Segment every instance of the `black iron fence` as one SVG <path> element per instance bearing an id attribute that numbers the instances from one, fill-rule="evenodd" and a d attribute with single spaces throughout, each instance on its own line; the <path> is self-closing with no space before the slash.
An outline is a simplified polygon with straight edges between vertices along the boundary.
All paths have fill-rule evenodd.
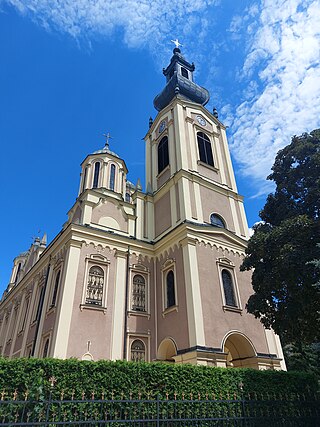
<path id="1" fill-rule="evenodd" d="M 39 426 L 43 427 L 76 426 L 96 427 L 100 426 L 117 427 L 190 427 L 233 426 L 271 427 L 275 426 L 312 427 L 320 426 L 320 420 L 319 399 L 315 396 L 301 396 L 295 395 L 278 398 L 274 396 L 265 396 L 261 399 L 254 395 L 239 396 L 235 395 L 227 398 L 206 395 L 195 398 L 191 395 L 185 396 L 162 399 L 141 398 L 135 399 L 105 399 L 103 394 L 98 398 L 93 394 L 88 400 L 83 393 L 80 400 L 73 397 L 69 399 L 64 399 L 63 392 L 59 399 L 52 398 L 51 393 L 48 399 L 31 399 L 27 393 L 21 399 L 16 392 L 9 396 L 3 392 L 0 396 L 0 426 L 6 427 L 13 426 Z"/>

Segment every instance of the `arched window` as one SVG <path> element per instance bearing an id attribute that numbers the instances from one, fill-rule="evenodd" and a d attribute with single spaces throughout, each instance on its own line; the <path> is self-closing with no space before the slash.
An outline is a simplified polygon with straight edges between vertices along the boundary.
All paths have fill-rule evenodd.
<path id="1" fill-rule="evenodd" d="M 48 356 L 49 340 L 48 338 L 45 342 L 43 350 L 43 358 L 46 358 Z"/>
<path id="2" fill-rule="evenodd" d="M 131 199 L 130 193 L 127 192 L 125 195 L 125 200 L 126 202 L 130 202 L 130 197 Z"/>
<path id="3" fill-rule="evenodd" d="M 109 186 L 110 190 L 114 191 L 115 183 L 115 171 L 116 169 L 114 164 L 112 164 L 110 170 L 110 179 Z"/>
<path id="4" fill-rule="evenodd" d="M 212 151 L 212 149 L 210 141 L 208 137 L 205 133 L 201 132 L 197 132 L 197 137 L 198 146 L 200 161 L 201 161 L 209 165 L 214 166 Z"/>
<path id="5" fill-rule="evenodd" d="M 54 288 L 52 296 L 51 306 L 49 307 L 54 307 L 56 303 L 57 294 L 59 285 L 60 277 L 60 270 L 59 270 L 56 276 Z"/>
<path id="6" fill-rule="evenodd" d="M 138 362 L 145 361 L 145 347 L 144 343 L 140 340 L 134 340 L 131 346 L 131 361 Z"/>
<path id="7" fill-rule="evenodd" d="M 97 266 L 90 267 L 88 278 L 85 303 L 91 305 L 102 306 L 103 290 L 104 286 L 104 273 L 101 267 Z"/>
<path id="8" fill-rule="evenodd" d="M 171 269 L 167 274 L 166 281 L 166 290 L 167 296 L 166 294 L 167 299 L 167 303 L 166 308 L 168 308 L 172 306 L 175 306 L 176 303 L 175 292 L 174 273 Z"/>
<path id="9" fill-rule="evenodd" d="M 219 215 L 215 214 L 211 214 L 210 219 L 210 221 L 211 225 L 222 228 L 225 228 L 225 224 L 223 220 Z"/>
<path id="10" fill-rule="evenodd" d="M 166 136 L 162 138 L 158 145 L 158 173 L 159 173 L 166 168 L 169 164 L 169 157 L 168 144 L 168 140 L 167 136 Z"/>
<path id="11" fill-rule="evenodd" d="M 82 188 L 81 192 L 83 192 L 85 189 L 86 185 L 86 181 L 87 177 L 88 167 L 86 167 L 84 171 L 83 179 L 82 184 Z"/>
<path id="12" fill-rule="evenodd" d="M 93 188 L 97 188 L 98 186 L 99 180 L 100 164 L 101 163 L 97 162 L 95 164 L 94 171 Z"/>
<path id="13" fill-rule="evenodd" d="M 145 279 L 142 275 L 137 274 L 133 277 L 132 294 L 132 310 L 136 311 L 145 312 L 146 310 L 146 286 Z"/>
<path id="14" fill-rule="evenodd" d="M 236 307 L 237 307 L 235 295 L 234 286 L 231 274 L 228 270 L 224 269 L 223 269 L 221 275 L 222 273 L 222 278 L 224 294 L 225 296 L 225 302 L 227 306 Z"/>

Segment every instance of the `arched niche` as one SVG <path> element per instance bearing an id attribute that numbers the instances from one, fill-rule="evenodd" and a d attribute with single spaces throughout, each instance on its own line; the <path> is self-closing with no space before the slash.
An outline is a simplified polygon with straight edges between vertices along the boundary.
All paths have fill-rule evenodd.
<path id="1" fill-rule="evenodd" d="M 227 352 L 227 367 L 242 368 L 240 367 L 253 368 L 258 369 L 257 359 L 257 355 L 253 345 L 249 339 L 244 335 L 238 332 L 234 332 L 229 334 L 225 339 L 223 349 L 226 354 Z"/>
<path id="2" fill-rule="evenodd" d="M 157 360 L 159 360 L 169 362 L 175 362 L 174 358 L 177 354 L 177 349 L 175 344 L 173 340 L 169 338 L 165 338 L 160 344 L 158 348 L 157 356 Z"/>

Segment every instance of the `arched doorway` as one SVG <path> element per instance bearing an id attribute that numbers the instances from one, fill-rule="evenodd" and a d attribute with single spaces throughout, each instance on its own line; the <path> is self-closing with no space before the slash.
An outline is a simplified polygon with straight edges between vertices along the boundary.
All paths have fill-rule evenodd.
<path id="1" fill-rule="evenodd" d="M 177 351 L 176 346 L 173 340 L 169 338 L 165 338 L 160 344 L 158 348 L 157 356 L 157 360 L 160 360 L 168 362 L 175 362 L 175 361 L 174 357 L 177 355 Z"/>
<path id="2" fill-rule="evenodd" d="M 225 353 L 227 353 L 227 367 L 240 367 L 253 368 L 258 369 L 257 358 L 256 352 L 252 344 L 249 339 L 242 334 L 237 332 L 235 332 L 228 335 L 225 340 L 223 348 Z"/>

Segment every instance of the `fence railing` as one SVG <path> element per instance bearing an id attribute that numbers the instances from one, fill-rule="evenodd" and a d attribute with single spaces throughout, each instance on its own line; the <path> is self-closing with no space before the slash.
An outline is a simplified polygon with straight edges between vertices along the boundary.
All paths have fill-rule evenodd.
<path id="1" fill-rule="evenodd" d="M 259 400 L 257 396 L 234 396 L 225 399 L 207 395 L 202 399 L 199 394 L 197 400 L 190 396 L 177 399 L 176 395 L 171 399 L 150 398 L 146 399 L 105 399 L 103 394 L 99 399 L 93 394 L 90 399 L 86 399 L 83 393 L 81 399 L 65 399 L 63 393 L 60 399 L 52 398 L 51 393 L 48 399 L 32 399 L 26 394 L 23 399 L 19 399 L 17 393 L 13 396 L 6 396 L 3 392 L 0 396 L 0 426 L 6 427 L 13 426 L 39 426 L 44 427 L 75 426 L 144 427 L 193 427 L 230 426 L 271 427 L 275 426 L 310 427 L 320 426 L 320 418 L 319 401 L 316 396 L 292 396 L 285 399 L 276 399 L 269 396 Z"/>

